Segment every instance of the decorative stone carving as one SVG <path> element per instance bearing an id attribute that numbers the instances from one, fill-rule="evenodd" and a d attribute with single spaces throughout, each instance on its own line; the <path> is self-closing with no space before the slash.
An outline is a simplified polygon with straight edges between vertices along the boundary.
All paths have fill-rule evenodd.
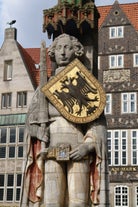
<path id="1" fill-rule="evenodd" d="M 110 69 L 112 70 L 104 71 L 103 76 L 103 81 L 104 83 L 109 82 L 107 83 L 114 82 L 126 82 L 130 81 L 130 70 L 117 70 L 119 69 L 114 70 Z"/>
<path id="2" fill-rule="evenodd" d="M 59 1 L 57 6 L 54 6 L 56 7 L 49 9 L 43 11 L 44 15 L 43 32 L 45 32 L 47 31 L 49 39 L 50 37 L 51 39 L 51 35 L 54 34 L 54 37 L 65 32 L 69 34 L 72 32 L 74 33 L 72 35 L 78 36 L 79 31 L 86 33 L 86 25 L 88 25 L 87 27 L 87 31 L 94 28 L 94 17 L 96 12 L 94 12 L 94 1 L 90 0 L 84 1 L 80 0 L 76 1 L 71 1 L 67 0 L 69 1 Z M 69 31 L 68 28 L 73 28 Z M 83 28 L 84 26 L 85 24 L 85 29 Z M 57 33 L 58 35 L 55 34 Z"/>

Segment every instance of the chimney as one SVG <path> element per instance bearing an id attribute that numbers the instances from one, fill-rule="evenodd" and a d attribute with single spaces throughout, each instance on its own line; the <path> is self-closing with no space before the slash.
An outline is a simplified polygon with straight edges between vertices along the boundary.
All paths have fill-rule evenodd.
<path id="1" fill-rule="evenodd" d="M 7 39 L 11 39 L 16 40 L 17 36 L 17 30 L 18 29 L 14 28 L 9 27 L 11 28 L 6 28 L 5 31 L 5 41 Z"/>

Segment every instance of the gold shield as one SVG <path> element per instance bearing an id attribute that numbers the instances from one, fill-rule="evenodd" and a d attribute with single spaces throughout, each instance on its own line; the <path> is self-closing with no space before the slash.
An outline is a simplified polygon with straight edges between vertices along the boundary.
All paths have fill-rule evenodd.
<path id="1" fill-rule="evenodd" d="M 52 78 L 47 84 L 42 87 L 42 91 L 45 95 L 61 114 L 68 120 L 75 123 L 87 123 L 92 121 L 99 117 L 100 115 L 103 111 L 105 106 L 106 100 L 105 92 L 99 82 L 78 59 L 73 60 L 68 66 Z"/>

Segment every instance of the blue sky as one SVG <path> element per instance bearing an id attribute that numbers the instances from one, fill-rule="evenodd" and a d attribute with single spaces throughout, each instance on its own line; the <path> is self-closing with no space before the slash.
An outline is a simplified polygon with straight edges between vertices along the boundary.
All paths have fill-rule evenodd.
<path id="1" fill-rule="evenodd" d="M 44 9 L 50 8 L 57 4 L 57 0 L 0 0 L 0 48 L 2 44 L 4 39 L 4 32 L 5 28 L 9 27 L 8 22 L 15 19 L 16 21 L 15 25 L 13 26 L 17 28 L 17 39 L 20 44 L 25 48 L 34 47 L 40 47 L 40 44 L 43 39 L 46 40 L 48 46 L 50 42 L 47 38 L 47 34 L 42 32 L 43 12 Z M 96 6 L 111 5 L 114 3 L 114 0 L 95 0 L 95 2 Z M 126 3 L 131 3 L 138 2 L 138 0 L 119 0 L 119 3 L 123 4 Z"/>

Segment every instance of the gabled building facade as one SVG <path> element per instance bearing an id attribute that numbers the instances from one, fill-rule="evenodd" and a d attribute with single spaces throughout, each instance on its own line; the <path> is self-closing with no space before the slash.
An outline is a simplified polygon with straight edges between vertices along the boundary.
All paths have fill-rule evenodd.
<path id="1" fill-rule="evenodd" d="M 107 104 L 105 109 L 105 113 L 107 121 L 108 130 L 107 134 L 108 142 L 108 152 L 110 176 L 110 202 L 112 207 L 138 207 L 138 114 L 137 116 L 138 108 L 138 21 L 138 3 L 120 5 L 118 1 L 116 0 L 113 6 L 98 7 L 101 17 L 99 28 L 99 78 L 103 85 L 106 92 L 107 100 Z"/>
<path id="2" fill-rule="evenodd" d="M 21 186 L 22 175 L 23 153 L 23 148 L 25 140 L 23 136 L 24 134 L 24 129 L 26 114 L 28 110 L 28 106 L 31 100 L 38 83 L 36 77 L 37 70 L 35 66 L 35 61 L 29 55 L 16 40 L 17 32 L 15 28 L 7 28 L 5 31 L 5 38 L 2 46 L 0 52 L 0 206 L 18 206 L 20 198 Z"/>
<path id="3" fill-rule="evenodd" d="M 24 148 L 25 143 L 26 145 L 26 140 L 24 140 L 24 130 L 27 112 L 31 101 L 33 96 L 36 89 L 39 84 L 40 76 L 39 72 L 40 66 L 40 48 L 29 48 L 25 49 L 18 43 L 17 38 L 17 30 L 13 27 L 5 29 L 5 35 L 3 44 L 0 50 L 0 207 L 8 206 L 12 207 L 19 206 L 19 203 L 21 191 L 21 185 L 23 168 Z M 48 76 L 50 76 L 51 70 L 51 63 L 47 55 L 47 66 Z"/>

